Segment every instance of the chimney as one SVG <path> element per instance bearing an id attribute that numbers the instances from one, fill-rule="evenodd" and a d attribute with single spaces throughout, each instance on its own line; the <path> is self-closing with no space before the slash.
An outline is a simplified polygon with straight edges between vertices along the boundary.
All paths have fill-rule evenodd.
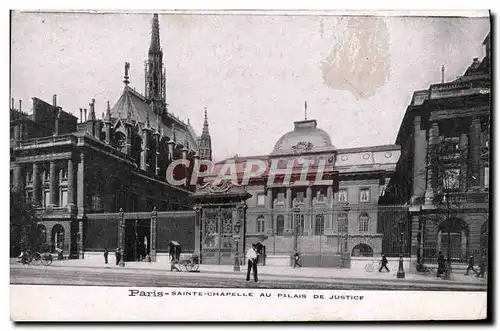
<path id="1" fill-rule="evenodd" d="M 83 109 L 82 108 L 78 109 L 80 110 L 80 123 L 82 123 L 82 113 Z"/>
<path id="2" fill-rule="evenodd" d="M 19 110 L 21 113 L 22 109 L 22 100 L 19 100 Z"/>
<path id="3" fill-rule="evenodd" d="M 53 106 L 56 107 L 57 107 L 57 96 L 55 93 L 53 96 Z"/>
<path id="4" fill-rule="evenodd" d="M 84 108 L 84 119 L 86 123 L 87 121 L 87 110 L 88 109 Z"/>

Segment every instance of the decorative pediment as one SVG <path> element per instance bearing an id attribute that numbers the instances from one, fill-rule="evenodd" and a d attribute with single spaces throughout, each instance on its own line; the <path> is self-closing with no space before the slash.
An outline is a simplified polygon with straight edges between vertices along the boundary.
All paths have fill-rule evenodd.
<path id="1" fill-rule="evenodd" d="M 302 141 L 293 146 L 292 147 L 292 151 L 297 154 L 307 152 L 311 150 L 315 146 L 310 142 Z"/>

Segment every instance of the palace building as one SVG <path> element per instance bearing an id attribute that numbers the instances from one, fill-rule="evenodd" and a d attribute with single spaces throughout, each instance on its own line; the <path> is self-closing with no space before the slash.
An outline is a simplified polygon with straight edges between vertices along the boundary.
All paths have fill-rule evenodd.
<path id="1" fill-rule="evenodd" d="M 407 204 L 411 213 L 411 243 L 413 260 L 423 263 L 435 263 L 437 252 L 442 250 L 455 264 L 466 264 L 470 255 L 478 256 L 487 252 L 489 231 L 489 192 L 490 176 L 491 70 L 490 33 L 484 40 L 485 57 L 481 60 L 475 57 L 463 75 L 450 82 L 444 82 L 444 66 L 441 83 L 430 85 L 428 89 L 414 92 L 411 102 L 406 111 L 397 136 L 396 143 L 401 146 L 401 155 L 383 200 L 383 204 Z"/>
<path id="2" fill-rule="evenodd" d="M 213 177 L 205 178 L 206 182 L 216 180 L 219 173 L 228 175 L 231 170 L 236 172 L 237 185 L 242 185 L 251 196 L 247 201 L 245 240 L 246 246 L 259 242 L 265 247 L 265 263 L 273 265 L 290 265 L 290 257 L 296 252 L 300 252 L 303 266 L 344 267 L 364 265 L 367 260 L 381 255 L 383 247 L 383 224 L 379 223 L 380 210 L 378 203 L 388 179 L 392 176 L 400 154 L 399 146 L 390 145 L 343 149 L 333 146 L 329 134 L 318 127 L 316 120 L 295 121 L 293 130 L 284 134 L 277 142 L 269 155 L 237 157 L 216 163 Z M 217 219 L 206 219 L 201 228 L 202 233 L 201 252 L 223 251 L 224 242 L 216 239 L 223 237 L 222 226 L 217 224 Z M 263 171 L 246 168 L 257 164 L 263 165 Z M 250 171 L 258 172 L 258 176 L 244 178 Z M 212 263 L 221 263 L 222 259 L 216 256 L 211 259 Z"/>
<path id="3" fill-rule="evenodd" d="M 126 222 L 125 246 L 130 253 L 128 258 L 134 260 L 138 251 L 137 243 L 149 242 L 147 252 L 153 249 L 152 240 L 163 224 L 159 221 L 157 230 L 150 220 L 137 222 L 141 213 L 192 210 L 187 199 L 196 188 L 188 184 L 181 187 L 170 185 L 166 178 L 166 169 L 174 160 L 185 159 L 192 162 L 197 158 L 211 160 L 211 142 L 206 111 L 202 134 L 198 137 L 189 122 L 185 123 L 172 113 L 166 99 L 166 77 L 163 62 L 163 54 L 160 44 L 158 15 L 154 14 L 152 22 L 151 40 L 145 67 L 145 90 L 143 95 L 129 86 L 129 63 L 125 63 L 124 88 L 119 100 L 112 106 L 108 102 L 99 106 L 93 98 L 88 108 L 79 108 L 79 119 L 62 108 L 54 95 L 52 104 L 33 97 L 33 106 L 29 112 L 23 112 L 21 100 L 16 110 L 13 99 L 10 111 L 10 163 L 11 187 L 24 192 L 27 200 L 34 203 L 41 233 L 51 250 L 62 248 L 67 256 L 83 257 L 84 252 L 101 251 L 105 248 L 113 250 L 118 247 L 121 237 L 116 218 L 117 213 L 136 214 L 135 221 Z M 193 168 L 175 167 L 174 178 L 190 177 Z M 159 246 L 166 250 L 163 240 Z M 193 223 L 188 223 L 183 227 L 191 227 Z"/>

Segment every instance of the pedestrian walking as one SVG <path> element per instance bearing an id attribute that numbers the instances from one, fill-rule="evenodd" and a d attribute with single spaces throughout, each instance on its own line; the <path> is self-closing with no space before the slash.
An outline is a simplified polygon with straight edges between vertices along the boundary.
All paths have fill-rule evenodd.
<path id="1" fill-rule="evenodd" d="M 302 267 L 301 263 L 300 262 L 300 254 L 297 252 L 295 252 L 294 257 L 294 264 L 293 268 L 298 267 Z"/>
<path id="2" fill-rule="evenodd" d="M 444 255 L 442 251 L 439 251 L 438 254 L 437 260 L 438 264 L 437 275 L 438 279 L 445 271 L 445 260 Z"/>
<path id="3" fill-rule="evenodd" d="M 390 271 L 387 266 L 388 262 L 388 261 L 384 254 L 381 254 L 382 259 L 381 260 L 381 267 L 379 268 L 379 272 L 382 272 L 382 269 L 384 268 L 388 271 L 386 272 L 390 272 Z"/>
<path id="4" fill-rule="evenodd" d="M 121 250 L 120 248 L 117 248 L 115 254 L 116 261 L 116 265 L 119 265 L 120 262 L 122 257 Z"/>
<path id="5" fill-rule="evenodd" d="M 465 275 L 468 275 L 470 270 L 472 270 L 476 275 L 478 274 L 476 270 L 474 268 L 474 257 L 475 256 L 471 255 L 468 261 L 468 267 L 467 267 Z"/>
<path id="6" fill-rule="evenodd" d="M 105 264 L 108 264 L 108 255 L 109 253 L 107 249 L 105 247 L 104 252 L 104 256 Z"/>
<path id="7" fill-rule="evenodd" d="M 249 281 L 250 279 L 250 273 L 253 268 L 253 277 L 255 282 L 259 281 L 258 280 L 257 271 L 257 254 L 256 250 L 255 245 L 252 245 L 252 247 L 248 249 L 247 254 L 246 252 L 247 266 L 248 264 L 247 271 L 247 275 L 246 280 Z"/>
<path id="8" fill-rule="evenodd" d="M 485 278 L 484 277 L 486 266 L 486 256 L 484 255 L 481 256 L 479 263 L 479 273 L 477 273 L 477 277 Z"/>

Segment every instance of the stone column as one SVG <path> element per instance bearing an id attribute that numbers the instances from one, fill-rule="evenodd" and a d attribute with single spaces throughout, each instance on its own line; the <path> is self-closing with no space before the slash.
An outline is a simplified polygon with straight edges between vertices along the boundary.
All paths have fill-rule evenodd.
<path id="1" fill-rule="evenodd" d="M 411 222 L 411 234 L 412 232 L 411 241 L 411 252 L 412 260 L 417 260 L 419 248 L 418 238 L 420 227 L 420 220 L 418 215 L 412 215 Z"/>
<path id="2" fill-rule="evenodd" d="M 80 259 L 84 259 L 84 240 L 83 223 L 83 219 L 79 219 L 78 223 L 79 241 L 78 249 L 79 253 L 79 257 Z"/>
<path id="3" fill-rule="evenodd" d="M 470 172 L 471 175 L 470 180 L 471 186 L 480 186 L 480 163 L 481 143 L 480 138 L 481 130 L 480 119 L 476 116 L 472 121 L 470 131 L 470 166 L 471 171 Z"/>
<path id="4" fill-rule="evenodd" d="M 305 219 L 304 229 L 306 233 L 311 233 L 311 229 L 315 228 L 314 227 L 313 223 L 312 206 L 312 189 L 309 185 L 306 189 L 306 207 L 307 213 Z"/>
<path id="5" fill-rule="evenodd" d="M 156 262 L 156 238 L 157 230 L 156 232 L 157 226 L 157 221 L 158 213 L 155 207 L 151 215 L 150 234 L 150 253 L 149 253 L 152 262 Z"/>
<path id="6" fill-rule="evenodd" d="M 421 116 L 415 116 L 413 120 L 413 155 L 413 178 L 412 196 L 416 198 L 420 198 L 424 196 L 426 185 L 425 173 L 426 167 L 426 148 L 427 144 L 426 137 L 426 131 L 421 129 Z"/>
<path id="7" fill-rule="evenodd" d="M 465 192 L 467 187 L 467 176 L 468 146 L 468 140 L 467 135 L 464 133 L 460 135 L 459 146 L 461 153 L 460 178 L 459 176 L 460 182 L 461 191 Z"/>
<path id="8" fill-rule="evenodd" d="M 69 158 L 67 168 L 67 193 L 68 197 L 67 202 L 69 206 L 73 206 L 74 204 L 74 177 L 73 160 Z"/>
<path id="9" fill-rule="evenodd" d="M 107 145 L 111 144 L 111 122 L 107 120 L 105 122 L 105 141 Z"/>
<path id="10" fill-rule="evenodd" d="M 15 189 L 20 189 L 22 188 L 21 175 L 21 166 L 18 164 L 14 164 L 13 169 L 13 185 Z"/>
<path id="11" fill-rule="evenodd" d="M 49 205 L 53 206 L 57 204 L 56 197 L 57 197 L 57 193 L 56 184 L 57 184 L 56 179 L 56 162 L 51 160 L 50 165 L 50 196 Z"/>
<path id="12" fill-rule="evenodd" d="M 160 148 L 159 147 L 160 143 L 159 134 L 157 131 L 155 131 L 154 136 L 155 145 L 154 154 L 154 173 L 157 177 L 159 174 L 159 170 L 160 170 L 159 166 L 159 162 L 160 152 L 159 153 Z"/>
<path id="13" fill-rule="evenodd" d="M 427 185 L 425 193 L 425 207 L 429 207 L 433 206 L 434 192 L 435 187 L 434 187 L 437 183 L 437 175 L 435 172 L 434 166 L 431 164 L 432 160 L 429 160 L 427 171 Z M 432 123 L 432 127 L 430 128 L 429 135 L 429 143 L 428 145 L 431 150 L 439 143 L 439 128 L 438 123 Z M 428 156 L 432 152 L 428 151 Z"/>
<path id="14" fill-rule="evenodd" d="M 141 163 L 140 168 L 143 170 L 147 171 L 149 167 L 147 163 L 147 159 L 149 152 L 149 134 L 147 129 L 144 129 L 143 134 L 142 146 L 141 157 Z"/>
<path id="15" fill-rule="evenodd" d="M 267 220 L 266 224 L 267 222 L 266 228 L 272 230 L 272 233 L 275 233 L 274 225 L 275 223 L 273 220 L 272 209 L 273 211 L 273 195 L 272 188 L 268 188 L 267 190 L 266 201 L 266 206 L 268 213 L 268 214 L 266 218 Z"/>
<path id="16" fill-rule="evenodd" d="M 40 183 L 39 164 L 35 162 L 33 164 L 33 176 L 32 174 L 33 182 L 33 196 L 34 204 L 37 206 L 41 205 L 40 204 Z"/>
<path id="17" fill-rule="evenodd" d="M 437 241 L 437 251 L 440 251 L 441 249 L 442 237 L 443 233 L 440 231 L 438 232 Z"/>
<path id="18" fill-rule="evenodd" d="M 292 226 L 293 220 L 293 216 L 292 195 L 292 191 L 290 187 L 288 187 L 286 191 L 286 207 L 289 213 L 288 214 L 288 220 L 284 226 L 284 227 L 285 232 L 288 228 L 288 230 L 292 229 L 293 225 Z"/>
<path id="19" fill-rule="evenodd" d="M 199 256 L 200 260 L 200 264 L 201 262 L 201 246 L 200 237 L 202 229 L 201 228 L 201 215 L 202 211 L 201 207 L 197 206 L 196 205 L 194 209 L 195 211 L 195 241 L 194 254 Z"/>
<path id="20" fill-rule="evenodd" d="M 327 204 L 329 212 L 326 215 L 325 222 L 326 220 L 325 229 L 332 229 L 334 228 L 334 224 L 333 201 L 334 197 L 333 192 L 333 188 L 330 184 L 327 188 Z"/>
<path id="21" fill-rule="evenodd" d="M 84 175 L 85 165 L 85 160 L 84 155 L 85 154 L 81 153 L 80 158 L 80 162 L 78 163 L 77 184 L 77 198 L 78 216 L 82 218 L 85 213 L 85 179 Z"/>
<path id="22" fill-rule="evenodd" d="M 464 230 L 462 230 L 460 234 L 461 234 L 461 254 L 462 258 L 467 258 L 466 253 L 467 255 L 467 239 L 466 234 Z"/>

